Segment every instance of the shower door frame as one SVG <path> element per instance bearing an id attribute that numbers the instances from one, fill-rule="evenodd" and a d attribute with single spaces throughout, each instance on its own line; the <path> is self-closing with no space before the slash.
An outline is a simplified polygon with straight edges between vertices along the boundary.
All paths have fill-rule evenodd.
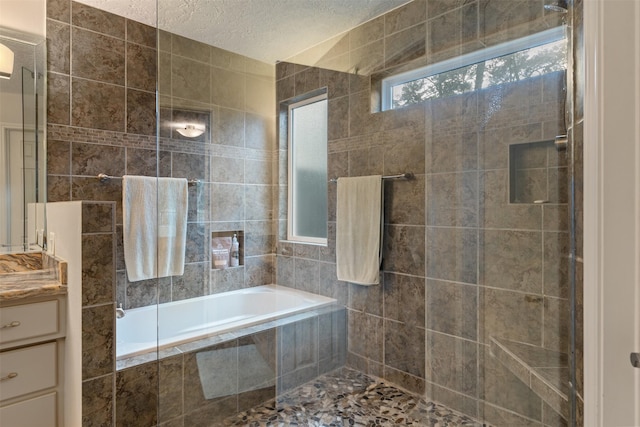
<path id="1" fill-rule="evenodd" d="M 585 426 L 640 425 L 640 370 L 631 367 L 628 356 L 631 351 L 640 351 L 640 5 L 635 1 L 597 0 L 584 0 L 585 101 L 584 128 L 584 319 Z M 623 51 L 624 55 L 618 55 L 616 51 Z"/>

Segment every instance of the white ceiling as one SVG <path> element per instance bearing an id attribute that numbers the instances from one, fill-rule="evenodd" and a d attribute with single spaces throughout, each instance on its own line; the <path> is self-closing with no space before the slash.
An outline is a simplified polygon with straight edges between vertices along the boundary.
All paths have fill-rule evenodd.
<path id="1" fill-rule="evenodd" d="M 177 34 L 269 63 L 289 58 L 304 50 L 410 1 L 406 0 L 158 0 L 160 28 Z M 79 2 L 154 26 L 156 22 L 156 0 L 78 0 Z"/>

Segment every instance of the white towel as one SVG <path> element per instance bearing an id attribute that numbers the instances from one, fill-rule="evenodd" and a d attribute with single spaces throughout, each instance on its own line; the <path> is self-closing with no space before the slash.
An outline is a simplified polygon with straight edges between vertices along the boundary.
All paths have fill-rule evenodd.
<path id="1" fill-rule="evenodd" d="M 186 239 L 188 191 L 186 179 L 133 176 L 123 176 L 123 233 L 124 253 L 128 279 L 133 282 L 152 278 L 182 275 L 184 271 Z"/>
<path id="2" fill-rule="evenodd" d="M 372 176 L 345 178 L 339 178 L 337 184 L 337 209 L 336 246 L 337 276 L 339 280 L 365 285 L 379 284 L 379 274 L 381 245 L 382 213 L 382 176 Z"/>

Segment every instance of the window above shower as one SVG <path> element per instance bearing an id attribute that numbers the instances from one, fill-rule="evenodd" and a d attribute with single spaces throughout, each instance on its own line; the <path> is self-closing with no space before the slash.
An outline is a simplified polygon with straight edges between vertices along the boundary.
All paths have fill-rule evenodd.
<path id="1" fill-rule="evenodd" d="M 567 47 L 566 26 L 560 26 L 518 39 L 475 51 L 440 62 L 388 76 L 381 81 L 381 107 L 382 111 L 399 108 L 423 102 L 429 99 L 457 95 L 498 85 L 522 80 L 567 69 Z"/>

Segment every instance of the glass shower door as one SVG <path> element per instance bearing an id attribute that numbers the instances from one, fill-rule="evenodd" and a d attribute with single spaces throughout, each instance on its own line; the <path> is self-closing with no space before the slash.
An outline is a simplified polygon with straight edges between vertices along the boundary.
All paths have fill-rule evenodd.
<path id="1" fill-rule="evenodd" d="M 508 168 L 486 169 L 480 172 L 480 203 L 484 226 L 479 235 L 480 258 L 479 263 L 479 314 L 482 348 L 480 374 L 484 380 L 484 418 L 498 425 L 511 425 L 527 422 L 539 422 L 545 425 L 565 425 L 570 417 L 569 361 L 570 349 L 570 244 L 568 202 L 568 157 L 566 151 L 557 151 L 552 133 L 563 134 L 565 129 L 555 128 L 545 136 L 542 122 L 525 124 L 532 133 L 524 136 L 525 140 L 540 139 L 536 141 L 508 144 Z M 526 92 L 536 85 L 543 91 L 545 86 L 553 88 L 562 87 L 563 72 L 532 81 L 524 88 L 514 88 L 508 96 L 513 97 L 528 111 L 534 102 Z M 561 92 L 549 99 L 542 98 L 543 109 L 563 114 Z M 502 129 L 491 129 L 486 132 L 483 144 L 507 147 L 493 139 Z M 521 134 L 511 127 L 504 134 L 508 140 L 517 142 Z"/>
<path id="2" fill-rule="evenodd" d="M 505 56 L 495 59 L 505 67 L 487 61 L 483 64 L 484 72 L 492 67 L 488 82 L 465 93 L 433 100 L 427 104 L 427 159 L 438 159 L 427 166 L 427 328 L 426 332 L 427 396 L 494 426 L 534 425 L 557 426 L 572 425 L 571 353 L 571 204 L 571 150 L 556 143 L 556 136 L 565 135 L 571 126 L 571 103 L 567 101 L 566 40 L 562 39 L 550 48 L 557 59 L 548 62 L 554 66 L 540 66 L 545 61 L 533 49 L 511 61 Z M 537 72 L 522 71 L 529 66 L 540 67 Z"/>

